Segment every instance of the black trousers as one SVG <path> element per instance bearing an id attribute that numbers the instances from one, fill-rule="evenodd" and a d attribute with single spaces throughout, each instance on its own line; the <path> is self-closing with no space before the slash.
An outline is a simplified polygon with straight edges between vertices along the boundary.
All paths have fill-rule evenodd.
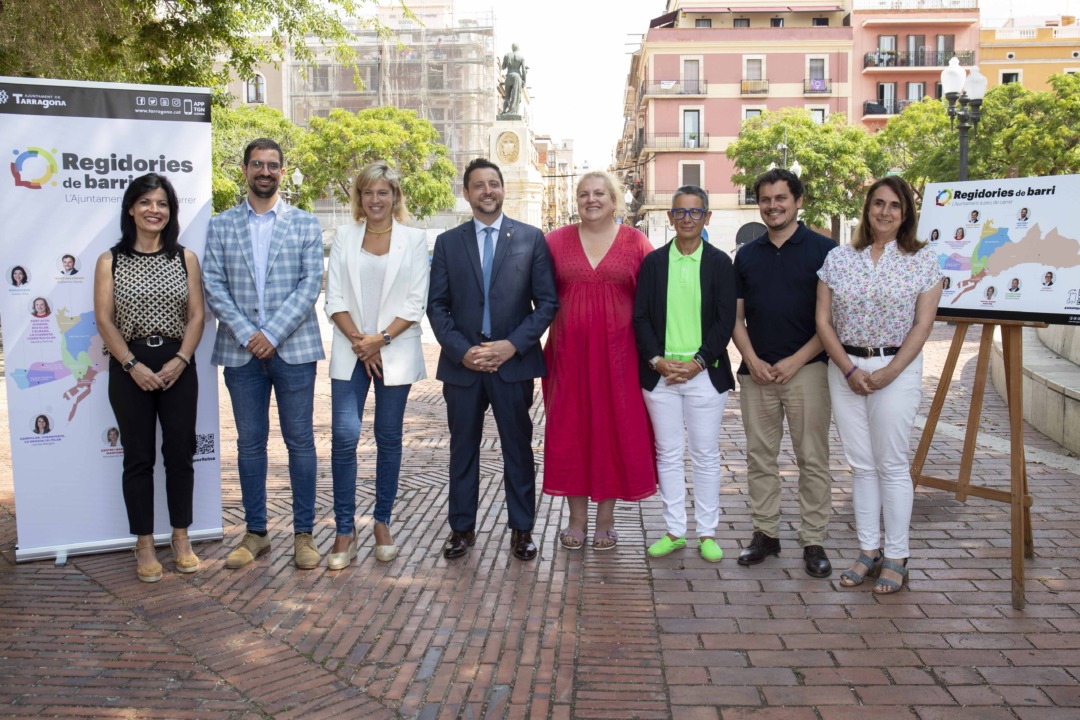
<path id="1" fill-rule="evenodd" d="M 444 383 L 443 392 L 446 403 L 450 438 L 449 491 L 449 524 L 452 530 L 463 532 L 474 530 L 478 511 L 480 474 L 479 455 L 486 409 L 491 406 L 502 446 L 504 487 L 509 527 L 514 530 L 532 531 L 535 517 L 535 477 L 534 455 L 531 446 L 533 427 L 530 410 L 533 401 L 534 381 L 506 382 L 495 373 L 478 373 L 477 381 L 468 387 Z"/>
<path id="2" fill-rule="evenodd" d="M 151 535 L 154 529 L 154 468 L 156 460 L 156 431 L 159 420 L 162 428 L 162 454 L 165 468 L 167 501 L 171 527 L 186 528 L 193 522 L 194 455 L 196 444 L 195 428 L 198 397 L 198 380 L 194 363 L 185 369 L 169 389 L 149 392 L 142 390 L 128 373 L 124 372 L 119 362 L 114 357 L 110 360 L 109 397 L 116 419 L 124 452 L 122 486 L 131 533 L 135 535 Z M 166 340 L 162 346 L 152 347 L 139 343 L 130 343 L 130 350 L 139 361 L 156 372 L 180 350 L 180 341 Z"/>

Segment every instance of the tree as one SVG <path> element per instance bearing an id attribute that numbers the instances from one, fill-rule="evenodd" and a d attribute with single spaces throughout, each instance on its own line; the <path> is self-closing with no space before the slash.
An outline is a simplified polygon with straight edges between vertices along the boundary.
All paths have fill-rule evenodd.
<path id="1" fill-rule="evenodd" d="M 383 159 L 399 172 L 409 212 L 419 219 L 453 208 L 455 201 L 451 186 L 457 172 L 433 125 L 410 110 L 402 110 L 390 105 L 352 113 L 342 109 L 334 109 L 327 118 L 313 117 L 309 119 L 309 132 L 299 164 L 308 177 L 304 184 L 324 189 L 339 203 L 349 203 L 348 191 L 351 181 L 367 164 Z"/>
<path id="2" fill-rule="evenodd" d="M 983 179 L 1080 173 L 1080 126 L 1075 119 L 1080 116 L 1080 77 L 1073 75 L 1051 76 L 1049 91 L 1031 91 L 1014 82 L 988 90 L 980 110 L 981 118 L 976 130 L 969 135 L 969 179 Z M 927 99 L 911 104 L 900 114 L 891 118 L 877 136 L 881 149 L 888 156 L 890 165 L 908 180 L 920 194 L 926 183 L 952 181 L 959 176 L 959 133 L 950 125 L 944 100 Z"/>
<path id="3" fill-rule="evenodd" d="M 307 38 L 320 38 L 340 62 L 351 63 L 355 55 L 349 44 L 354 39 L 346 23 L 366 21 L 359 16 L 362 8 L 373 0 L 111 0 L 9 0 L 0 4 L 0 75 L 212 87 L 220 103 L 226 98 L 225 88 L 231 73 L 248 79 L 260 63 L 279 63 L 288 47 L 300 62 L 315 57 Z"/>
<path id="4" fill-rule="evenodd" d="M 861 209 L 861 193 L 867 182 L 882 175 L 887 168 L 886 157 L 862 127 L 849 125 L 844 114 L 834 113 L 822 123 L 816 122 L 807 110 L 800 108 L 785 108 L 775 112 L 768 112 L 744 122 L 738 139 L 728 146 L 727 153 L 738 171 L 731 178 L 736 185 L 747 187 L 772 163 L 781 164 L 783 152 L 776 149 L 786 140 L 789 162 L 798 161 L 803 170 L 801 178 L 804 184 L 803 218 L 807 224 L 819 227 L 837 223 L 840 216 L 856 217 Z"/>
<path id="5" fill-rule="evenodd" d="M 242 106 L 234 109 L 225 107 L 213 108 L 212 121 L 213 210 L 220 212 L 236 204 L 247 189 L 242 170 L 243 153 L 246 146 L 252 139 L 263 137 L 273 139 L 281 145 L 285 158 L 283 184 L 289 184 L 288 177 L 296 165 L 306 132 L 286 118 L 281 112 L 265 106 Z M 310 210 L 316 197 L 320 194 L 320 189 L 305 181 L 298 199 L 292 199 L 292 204 Z"/>

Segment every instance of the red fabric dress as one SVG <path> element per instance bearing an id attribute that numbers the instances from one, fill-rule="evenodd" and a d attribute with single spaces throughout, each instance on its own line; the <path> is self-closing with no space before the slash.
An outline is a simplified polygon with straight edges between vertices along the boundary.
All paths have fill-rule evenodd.
<path id="1" fill-rule="evenodd" d="M 542 380 L 546 411 L 543 493 L 556 496 L 587 496 L 596 502 L 612 499 L 635 501 L 654 495 L 657 484 L 652 433 L 639 382 L 638 361 L 632 318 L 637 279 L 642 259 L 653 249 L 643 233 L 622 224 L 612 245 L 595 270 L 591 266 L 583 248 L 576 224 L 555 230 L 547 238 L 554 265 L 560 307 L 550 328 L 545 353 L 547 376 Z"/>

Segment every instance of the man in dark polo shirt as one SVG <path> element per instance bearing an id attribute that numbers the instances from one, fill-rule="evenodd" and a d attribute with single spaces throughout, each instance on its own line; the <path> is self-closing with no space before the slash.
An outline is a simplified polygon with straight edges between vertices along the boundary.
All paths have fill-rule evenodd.
<path id="1" fill-rule="evenodd" d="M 748 482 L 754 534 L 738 559 L 739 565 L 754 565 L 779 552 L 781 479 L 777 460 L 786 416 L 799 470 L 800 525 L 797 533 L 808 575 L 822 578 L 831 575 L 831 565 L 824 548 L 831 508 L 828 433 L 832 413 L 827 378 L 827 357 L 815 329 L 817 274 L 828 252 L 837 246 L 832 240 L 810 230 L 797 220 L 804 189 L 798 176 L 785 169 L 771 169 L 757 178 L 753 188 L 767 233 L 742 247 L 736 255 L 737 316 L 732 338 L 744 359 L 738 371 L 742 417 L 747 440 Z"/>

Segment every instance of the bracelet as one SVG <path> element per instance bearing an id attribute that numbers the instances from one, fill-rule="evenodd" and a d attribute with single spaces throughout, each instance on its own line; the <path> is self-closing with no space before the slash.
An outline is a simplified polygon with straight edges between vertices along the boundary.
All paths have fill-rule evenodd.
<path id="1" fill-rule="evenodd" d="M 703 358 L 700 353 L 694 355 L 693 360 L 700 366 L 702 371 L 704 371 L 708 368 Z"/>
<path id="2" fill-rule="evenodd" d="M 190 366 L 190 360 L 178 351 L 175 355 L 175 357 L 181 360 L 186 366 Z"/>
<path id="3" fill-rule="evenodd" d="M 853 365 L 851 369 L 844 375 L 845 380 L 849 379 L 852 374 L 858 369 L 856 365 Z"/>

